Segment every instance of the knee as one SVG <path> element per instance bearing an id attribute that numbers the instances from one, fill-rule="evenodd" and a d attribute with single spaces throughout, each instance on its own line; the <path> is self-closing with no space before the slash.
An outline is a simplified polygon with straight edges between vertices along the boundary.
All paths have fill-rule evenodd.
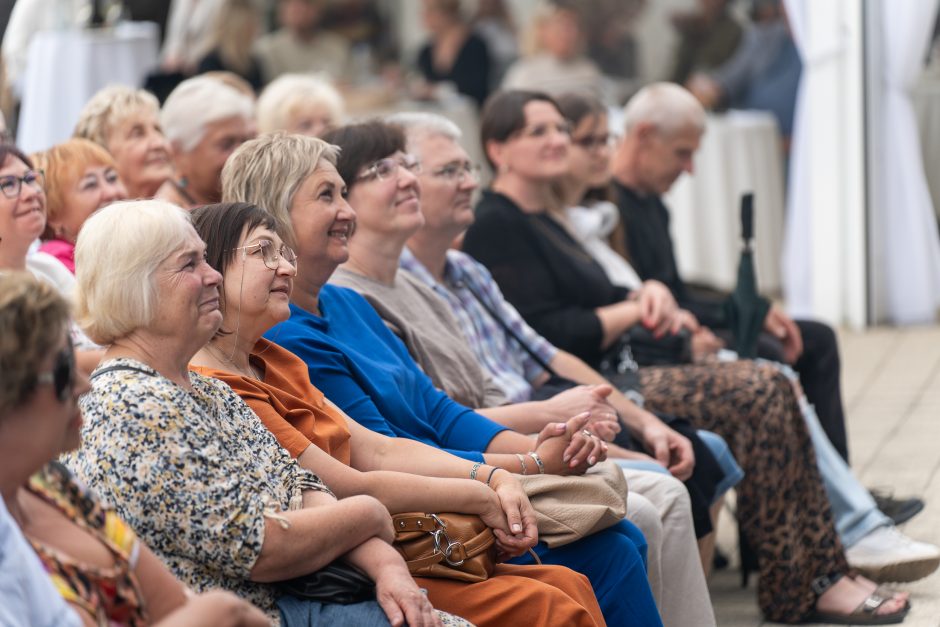
<path id="1" fill-rule="evenodd" d="M 650 500 L 643 495 L 630 491 L 627 498 L 627 516 L 630 521 L 639 528 L 646 540 L 647 545 L 655 549 L 661 546 L 663 539 L 663 528 L 660 511 Z"/>

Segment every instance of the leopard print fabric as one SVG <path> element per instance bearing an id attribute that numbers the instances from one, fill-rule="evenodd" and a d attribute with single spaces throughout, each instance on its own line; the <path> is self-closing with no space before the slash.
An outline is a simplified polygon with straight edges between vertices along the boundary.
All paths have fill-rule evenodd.
<path id="1" fill-rule="evenodd" d="M 828 500 L 819 472 L 810 438 L 789 380 L 772 367 L 747 361 L 733 363 L 669 367 L 641 368 L 640 378 L 648 409 L 683 416 L 699 428 L 713 431 L 725 438 L 746 474 L 736 489 L 739 526 L 757 553 L 759 565 L 758 602 L 767 619 L 780 622 L 799 622 L 812 612 L 817 597 L 810 586 L 816 577 L 848 572 L 842 545 L 835 530 Z"/>

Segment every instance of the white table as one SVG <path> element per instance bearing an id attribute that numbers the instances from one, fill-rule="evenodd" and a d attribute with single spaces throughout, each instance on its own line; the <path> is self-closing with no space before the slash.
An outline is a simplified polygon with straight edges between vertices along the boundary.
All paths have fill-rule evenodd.
<path id="1" fill-rule="evenodd" d="M 694 159 L 694 175 L 682 175 L 664 200 L 670 209 L 673 241 L 680 273 L 686 281 L 706 284 L 727 291 L 734 288 L 741 248 L 740 205 L 741 193 L 754 192 L 754 255 L 759 288 L 763 294 L 778 292 L 781 287 L 780 263 L 784 230 L 784 168 L 779 134 L 774 117 L 768 112 L 736 112 L 709 116 L 700 148 Z"/>
<path id="2" fill-rule="evenodd" d="M 17 136 L 17 145 L 27 153 L 46 149 L 69 138 L 83 106 L 100 89 L 111 84 L 122 84 L 137 87 L 142 85 L 146 75 L 158 65 L 158 29 L 156 24 L 145 22 L 122 23 L 112 29 L 47 31 L 37 33 L 30 44 Z"/>

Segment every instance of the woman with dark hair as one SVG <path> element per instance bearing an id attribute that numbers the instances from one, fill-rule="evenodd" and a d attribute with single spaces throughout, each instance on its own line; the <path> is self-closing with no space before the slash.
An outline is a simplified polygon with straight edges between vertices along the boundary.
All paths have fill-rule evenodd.
<path id="1" fill-rule="evenodd" d="M 594 440 L 581 433 L 588 416 L 583 415 L 545 429 L 538 441 L 509 430 L 451 400 L 433 384 L 364 298 L 350 290 L 326 284 L 339 265 L 348 259 L 348 241 L 357 217 L 345 199 L 346 185 L 330 159 L 311 158 L 312 154 L 322 155 L 327 145 L 315 138 L 278 134 L 256 138 L 234 153 L 223 174 L 224 199 L 255 203 L 276 217 L 278 232 L 297 252 L 297 289 L 292 293 L 291 316 L 264 335 L 303 359 L 311 379 L 337 406 L 363 426 L 384 435 L 417 440 L 471 461 L 470 477 L 492 476 L 493 482 L 528 468 L 528 473 L 579 474 L 585 471 L 591 456 L 599 457 Z M 622 523 L 567 545 L 549 550 L 542 542 L 534 548 L 544 563 L 565 565 L 589 577 L 607 624 L 660 625 L 637 544 L 645 542 L 632 525 Z M 377 208 L 388 221 L 403 225 L 416 219 L 415 162 L 383 140 L 365 137 L 356 158 L 369 153 L 371 161 L 351 174 L 342 166 L 355 186 L 385 199 Z M 340 128 L 331 137 L 353 151 Z M 518 531 L 534 539 L 535 530 L 524 524 Z"/>
<path id="2" fill-rule="evenodd" d="M 809 436 L 789 381 L 770 366 L 742 363 L 640 369 L 640 388 L 648 409 L 684 416 L 701 428 L 713 431 L 724 437 L 747 475 L 737 489 L 739 529 L 758 552 L 760 571 L 758 598 L 762 611 L 771 620 L 797 622 L 814 616 L 841 621 L 873 619 L 900 622 L 906 611 L 906 598 L 880 594 L 869 581 L 846 576 L 849 570 L 832 518 Z M 595 365 L 632 325 L 641 323 L 663 334 L 675 326 L 676 307 L 664 287 L 647 283 L 633 293 L 611 284 L 603 270 L 555 216 L 552 189 L 569 171 L 572 129 L 553 99 L 539 92 L 512 91 L 495 94 L 483 109 L 481 135 L 485 153 L 497 173 L 489 190 L 485 191 L 464 241 L 464 250 L 487 266 L 506 297 L 535 329 L 555 344 Z"/>
<path id="3" fill-rule="evenodd" d="M 240 395 L 300 465 L 322 477 L 340 498 L 362 494 L 377 498 L 393 513 L 413 511 L 478 514 L 494 531 L 505 554 L 517 554 L 527 546 L 509 527 L 520 513 L 523 520 L 535 515 L 517 482 L 509 473 L 477 474 L 478 481 L 468 480 L 473 463 L 403 438 L 389 438 L 366 429 L 332 403 L 310 381 L 305 362 L 261 335 L 290 315 L 288 301 L 296 272 L 294 253 L 275 232 L 276 222 L 272 215 L 248 203 L 223 203 L 198 209 L 193 216 L 196 229 L 205 240 L 207 261 L 223 275 L 222 302 L 223 324 L 211 341 L 194 356 L 190 366 L 198 372 L 222 380 Z M 419 579 L 435 606 L 467 618 L 476 624 L 513 624 L 529 619 L 540 625 L 550 620 L 573 625 L 595 625 L 603 621 L 586 579 L 564 568 L 498 565 L 495 577 L 471 586 L 447 579 Z"/>

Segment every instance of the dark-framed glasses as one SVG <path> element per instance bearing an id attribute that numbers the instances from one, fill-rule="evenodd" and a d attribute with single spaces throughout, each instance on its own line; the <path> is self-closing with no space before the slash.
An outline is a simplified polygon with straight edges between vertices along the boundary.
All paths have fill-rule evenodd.
<path id="1" fill-rule="evenodd" d="M 37 384 L 52 385 L 57 398 L 61 403 L 65 403 L 71 396 L 75 382 L 75 363 L 74 350 L 70 341 L 67 346 L 58 353 L 51 371 L 39 373 L 36 378 Z"/>
<path id="2" fill-rule="evenodd" d="M 597 150 L 603 148 L 612 147 L 616 141 L 616 136 L 609 133 L 602 133 L 604 134 L 590 135 L 579 138 L 572 138 L 572 143 L 585 150 Z"/>
<path id="3" fill-rule="evenodd" d="M 278 249 L 272 241 L 268 240 L 262 240 L 254 244 L 235 248 L 234 250 L 243 250 L 243 259 L 247 259 L 247 257 L 260 255 L 266 267 L 272 270 L 277 270 L 281 258 L 288 262 L 291 266 L 296 267 L 296 254 L 291 248 L 284 244 Z"/>
<path id="4" fill-rule="evenodd" d="M 468 178 L 474 181 L 480 181 L 480 166 L 467 161 L 454 161 L 443 166 L 430 173 L 434 176 L 450 182 L 461 182 Z"/>
<path id="5" fill-rule="evenodd" d="M 22 184 L 26 184 L 32 187 L 37 191 L 43 191 L 44 187 L 44 174 L 42 170 L 29 170 L 21 177 L 13 175 L 0 176 L 0 190 L 6 198 L 15 199 L 20 195 Z"/>
<path id="6" fill-rule="evenodd" d="M 421 163 L 419 159 L 413 155 L 408 154 L 404 154 L 399 156 L 380 159 L 365 169 L 357 179 L 361 181 L 375 179 L 383 181 L 398 177 L 401 168 L 415 174 L 421 173 Z"/>

